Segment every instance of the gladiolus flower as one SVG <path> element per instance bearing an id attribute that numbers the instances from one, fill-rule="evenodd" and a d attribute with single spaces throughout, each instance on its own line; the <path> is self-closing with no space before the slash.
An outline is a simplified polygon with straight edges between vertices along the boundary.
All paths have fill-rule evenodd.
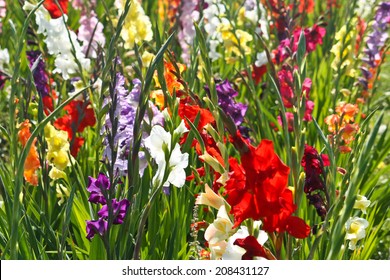
<path id="1" fill-rule="evenodd" d="M 205 233 L 205 238 L 209 243 L 210 244 L 215 244 L 225 240 L 226 239 L 228 239 L 230 235 L 234 232 L 232 228 L 233 228 L 233 223 L 231 222 L 224 205 L 223 205 L 219 208 L 218 212 L 217 217 L 212 224 L 210 224 Z"/>
<path id="2" fill-rule="evenodd" d="M 100 220 L 92 221 L 87 221 L 87 225 L 86 228 L 87 234 L 86 238 L 90 241 L 95 235 L 96 234 L 100 234 L 98 235 L 103 236 L 107 230 L 108 228 L 108 222 L 102 218 L 98 219 Z"/>
<path id="3" fill-rule="evenodd" d="M 45 0 L 43 4 L 43 6 L 47 9 L 50 14 L 51 18 L 55 19 L 61 17 L 63 13 L 64 14 L 67 14 L 68 12 L 68 4 L 69 0 L 57 0 L 59 6 L 57 5 L 56 0 Z"/>
<path id="4" fill-rule="evenodd" d="M 199 121 L 197 127 L 197 128 L 200 132 L 204 127 L 206 125 L 212 123 L 215 121 L 213 116 L 211 112 L 209 110 L 201 108 L 197 105 L 193 105 L 187 104 L 182 100 L 180 103 L 178 113 L 181 118 L 185 121 L 187 128 L 191 128 L 186 119 L 186 118 L 193 123 L 194 123 L 199 112 L 200 116 Z"/>
<path id="5" fill-rule="evenodd" d="M 195 204 L 200 204 L 210 206 L 215 208 L 216 209 L 220 209 L 220 207 L 224 205 L 224 199 L 213 191 L 208 185 L 209 184 L 205 184 L 205 193 L 201 193 L 196 199 Z"/>
<path id="6" fill-rule="evenodd" d="M 38 184 L 38 178 L 37 171 L 40 167 L 39 156 L 35 145 L 36 143 L 36 139 L 34 139 L 24 164 L 24 177 L 26 181 L 35 186 L 39 185 Z M 31 125 L 27 119 L 21 125 L 18 134 L 18 138 L 24 148 L 28 140 L 31 136 L 30 129 Z"/>
<path id="7" fill-rule="evenodd" d="M 145 138 L 145 147 L 147 147 L 152 157 L 156 162 L 158 166 L 155 176 L 153 178 L 153 183 L 163 184 L 164 186 L 168 186 L 170 184 L 180 188 L 184 185 L 186 177 L 185 169 L 188 165 L 188 153 L 181 154 L 180 146 L 177 142 L 171 151 L 171 145 L 172 137 L 170 133 L 166 131 L 159 125 L 155 125 L 152 129 L 149 137 Z M 187 131 L 183 120 L 174 133 L 179 136 L 183 133 Z M 166 165 L 168 165 L 169 174 L 167 179 L 164 183 L 163 181 L 165 174 Z M 166 162 L 166 157 L 168 157 L 168 162 Z"/>
<path id="8" fill-rule="evenodd" d="M 130 8 L 128 13 L 125 19 L 121 33 L 121 35 L 125 43 L 124 46 L 127 49 L 133 49 L 134 45 L 142 42 L 143 41 L 152 41 L 153 37 L 152 25 L 150 19 L 146 14 L 138 0 L 130 0 Z M 117 0 L 116 3 L 118 8 L 119 15 L 123 12 L 125 8 L 126 0 Z"/>
<path id="9" fill-rule="evenodd" d="M 287 187 L 289 169 L 280 159 L 274 151 L 272 141 L 266 140 L 262 140 L 257 149 L 251 145 L 246 145 L 244 141 L 237 142 L 240 137 L 235 137 L 233 143 L 238 146 L 241 153 L 241 158 L 242 164 L 240 165 L 234 157 L 228 160 L 231 168 L 230 177 L 225 186 L 225 193 L 227 202 L 232 206 L 231 211 L 235 219 L 234 227 L 240 225 L 245 219 L 250 218 L 257 220 L 261 219 L 264 223 L 263 229 L 268 232 L 287 232 L 297 238 L 304 238 L 308 236 L 310 232 L 310 227 L 306 225 L 304 221 L 297 217 L 292 216 L 297 207 L 293 202 L 292 193 Z"/>
<path id="10" fill-rule="evenodd" d="M 87 189 L 90 193 L 90 196 L 88 200 L 89 201 L 96 204 L 99 203 L 103 205 L 107 204 L 106 203 L 106 199 L 103 193 L 103 190 L 108 190 L 110 187 L 110 183 L 108 177 L 102 173 L 100 173 L 97 179 L 93 178 L 94 177 L 89 176 L 89 183 Z"/>
<path id="11" fill-rule="evenodd" d="M 68 137 L 66 132 L 57 130 L 50 124 L 47 124 L 44 130 L 45 138 L 48 144 L 48 148 L 47 155 L 48 161 L 52 164 L 53 168 L 56 168 L 62 171 L 68 166 L 70 166 L 70 160 L 68 155 L 69 151 L 69 146 Z"/>
<path id="12" fill-rule="evenodd" d="M 130 205 L 130 202 L 126 199 L 124 199 L 118 202 L 115 198 L 111 202 L 111 206 L 113 210 L 113 218 L 114 216 L 113 224 L 122 224 L 124 220 L 127 210 Z M 99 217 L 105 218 L 107 219 L 109 215 L 109 211 L 108 204 L 107 204 L 102 207 L 98 213 Z"/>
<path id="13" fill-rule="evenodd" d="M 353 217 L 354 218 L 349 218 L 345 225 L 346 231 L 347 231 L 345 239 L 350 240 L 349 245 L 349 249 L 351 250 L 355 250 L 357 242 L 365 237 L 366 235 L 365 229 L 369 226 L 369 222 L 363 218 Z"/>
<path id="14" fill-rule="evenodd" d="M 370 206 L 371 202 L 371 201 L 366 198 L 367 197 L 361 195 L 357 195 L 356 200 L 354 204 L 354 209 L 360 209 L 365 215 L 366 213 L 366 209 Z"/>
<path id="15" fill-rule="evenodd" d="M 245 254 L 242 255 L 242 260 L 253 260 L 255 256 L 256 257 L 261 257 L 267 259 L 269 259 L 268 258 L 267 254 L 262 245 L 259 244 L 257 240 L 254 236 L 249 236 L 243 239 L 237 239 L 234 243 L 234 245 L 236 245 L 246 250 Z"/>

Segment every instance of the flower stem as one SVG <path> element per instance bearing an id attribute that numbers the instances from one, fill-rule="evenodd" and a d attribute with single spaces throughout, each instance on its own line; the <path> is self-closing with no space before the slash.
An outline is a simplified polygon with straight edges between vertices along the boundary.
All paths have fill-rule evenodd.
<path id="1" fill-rule="evenodd" d="M 133 254 L 133 259 L 136 260 L 140 260 L 140 253 L 142 242 L 144 227 L 148 218 L 150 209 L 157 195 L 161 190 L 163 188 L 163 184 L 161 184 L 154 192 L 151 197 L 146 206 L 143 210 L 141 216 L 141 220 L 139 224 L 137 233 L 137 237 Z"/>

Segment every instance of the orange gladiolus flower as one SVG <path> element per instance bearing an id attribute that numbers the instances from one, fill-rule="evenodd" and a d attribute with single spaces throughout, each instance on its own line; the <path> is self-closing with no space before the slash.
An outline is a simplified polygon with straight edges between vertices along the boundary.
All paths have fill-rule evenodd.
<path id="1" fill-rule="evenodd" d="M 359 111 L 358 105 L 357 104 L 353 104 L 342 102 L 340 102 L 338 106 L 336 108 L 336 112 L 340 115 L 344 114 L 343 120 L 345 123 L 349 123 L 354 121 L 354 117 Z"/>
<path id="2" fill-rule="evenodd" d="M 36 139 L 34 139 L 33 143 L 30 149 L 24 164 L 24 177 L 26 181 L 35 186 L 39 185 L 38 184 L 38 178 L 37 173 L 36 171 L 40 168 L 40 164 L 39 157 L 35 144 L 36 143 Z M 29 138 L 31 137 L 30 129 L 31 125 L 29 122 L 29 120 L 25 120 L 20 126 L 20 130 L 18 133 L 18 138 L 23 147 L 25 147 Z"/>

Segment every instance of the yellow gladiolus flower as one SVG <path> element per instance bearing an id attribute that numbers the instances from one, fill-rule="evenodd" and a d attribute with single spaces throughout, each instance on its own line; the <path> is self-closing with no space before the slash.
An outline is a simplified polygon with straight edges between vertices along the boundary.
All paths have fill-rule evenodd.
<path id="1" fill-rule="evenodd" d="M 121 35 L 124 40 L 124 47 L 127 49 L 133 49 L 134 45 L 139 43 L 143 41 L 152 41 L 153 37 L 152 25 L 149 17 L 145 13 L 139 1 L 132 0 L 130 4 L 130 8 L 128 13 L 125 19 L 124 24 L 122 28 Z M 121 0 L 117 1 L 119 13 L 122 13 L 125 7 L 126 0 Z"/>
<path id="2" fill-rule="evenodd" d="M 47 156 L 49 162 L 52 166 L 52 169 L 49 174 L 50 178 L 54 179 L 65 178 L 65 173 L 62 171 L 68 166 L 70 166 L 69 149 L 70 146 L 68 140 L 68 136 L 65 131 L 57 130 L 49 123 L 44 130 L 45 139 L 48 145 Z"/>

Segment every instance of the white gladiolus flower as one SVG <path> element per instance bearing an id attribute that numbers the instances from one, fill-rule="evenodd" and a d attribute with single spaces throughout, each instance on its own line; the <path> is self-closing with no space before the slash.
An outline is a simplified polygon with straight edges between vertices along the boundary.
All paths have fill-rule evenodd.
<path id="1" fill-rule="evenodd" d="M 158 165 L 157 171 L 153 179 L 153 184 L 159 184 L 163 183 L 164 187 L 170 184 L 180 188 L 184 185 L 186 176 L 185 169 L 188 165 L 188 153 L 181 153 L 180 146 L 177 142 L 171 152 L 172 135 L 169 132 L 165 131 L 163 127 L 159 125 L 155 125 L 152 129 L 150 136 L 145 139 L 145 147 L 147 147 L 152 157 Z M 178 128 L 173 133 L 179 136 L 187 131 L 183 122 L 182 122 Z M 168 170 L 169 174 L 167 180 L 163 182 L 166 169 L 168 164 Z M 169 158 L 168 163 L 166 161 L 166 154 L 169 154 Z"/>
<path id="2" fill-rule="evenodd" d="M 349 245 L 349 249 L 351 250 L 355 250 L 356 248 L 356 244 L 359 240 L 363 239 L 366 235 L 365 229 L 367 228 L 369 224 L 367 220 L 363 219 L 364 218 L 352 217 L 354 218 L 349 218 L 345 225 L 346 231 L 347 231 L 345 239 L 350 240 Z"/>
<path id="3" fill-rule="evenodd" d="M 357 197 L 354 206 L 355 209 L 359 209 L 365 214 L 366 214 L 366 210 L 368 206 L 369 207 L 371 203 L 371 201 L 366 198 L 367 197 L 361 195 L 357 195 Z"/>
<path id="4" fill-rule="evenodd" d="M 35 20 L 38 27 L 37 33 L 42 34 L 46 37 L 44 41 L 50 54 L 55 56 L 55 65 L 56 67 L 52 73 L 60 73 L 65 80 L 69 79 L 71 75 L 76 74 L 79 69 L 74 57 L 78 60 L 83 69 L 89 71 L 90 67 L 90 60 L 86 58 L 78 41 L 77 36 L 73 31 L 69 30 L 65 23 L 67 20 L 67 16 L 65 15 L 56 19 L 52 19 L 48 11 L 42 5 L 35 11 Z M 25 1 L 23 9 L 27 11 L 33 10 L 37 6 Z M 73 48 L 75 52 L 75 56 L 72 54 Z"/>

